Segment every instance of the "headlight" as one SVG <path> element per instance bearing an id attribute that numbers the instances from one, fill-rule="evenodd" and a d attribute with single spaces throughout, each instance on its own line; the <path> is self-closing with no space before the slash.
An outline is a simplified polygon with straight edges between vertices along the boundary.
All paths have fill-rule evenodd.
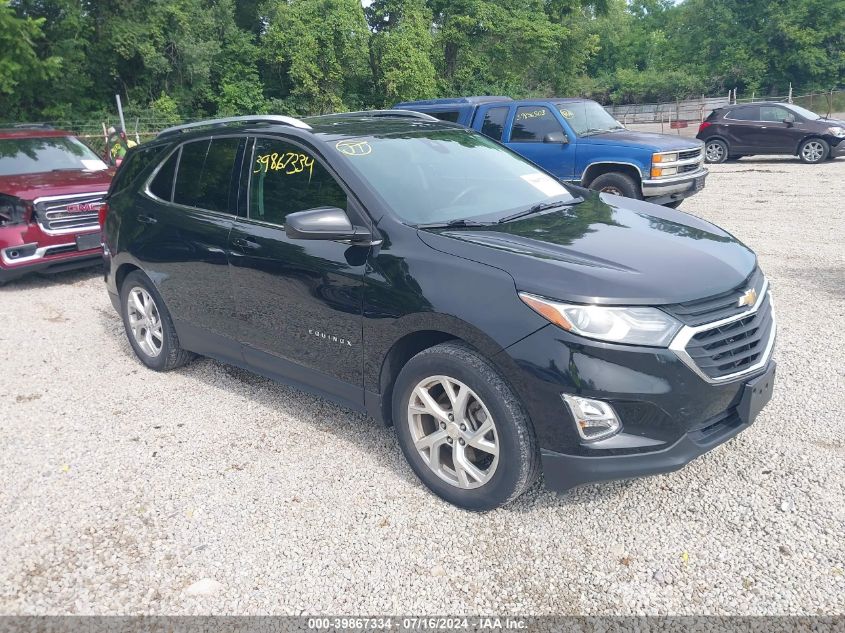
<path id="1" fill-rule="evenodd" d="M 845 128 L 841 127 L 829 127 L 827 130 L 828 133 L 839 138 L 845 138 Z"/>
<path id="2" fill-rule="evenodd" d="M 667 314 L 655 308 L 647 307 L 615 307 L 569 304 L 552 301 L 526 293 L 518 293 L 523 302 L 549 321 L 567 331 L 584 337 L 617 343 L 661 347 L 667 347 L 681 327 L 680 323 Z"/>
<path id="3" fill-rule="evenodd" d="M 680 156 L 676 153 L 657 153 L 653 155 L 653 163 L 669 163 L 677 161 Z"/>

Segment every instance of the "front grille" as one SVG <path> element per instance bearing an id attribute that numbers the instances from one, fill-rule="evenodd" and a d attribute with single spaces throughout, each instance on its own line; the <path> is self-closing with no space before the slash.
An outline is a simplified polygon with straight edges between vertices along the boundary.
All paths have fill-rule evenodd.
<path id="1" fill-rule="evenodd" d="M 701 147 L 693 150 L 688 150 L 679 152 L 679 160 L 684 160 L 689 159 L 696 158 L 701 156 L 702 152 Z"/>
<path id="2" fill-rule="evenodd" d="M 35 212 L 38 223 L 45 232 L 52 234 L 62 234 L 80 232 L 98 227 L 98 210 L 104 199 L 105 192 L 81 195 L 37 200 L 35 204 Z"/>
<path id="3" fill-rule="evenodd" d="M 699 162 L 694 164 L 684 165 L 678 169 L 678 173 L 687 173 L 696 171 L 701 168 Z"/>
<path id="4" fill-rule="evenodd" d="M 756 312 L 727 324 L 698 332 L 687 343 L 685 350 L 701 371 L 711 378 L 716 379 L 748 370 L 760 361 L 766 352 L 774 324 L 770 297 L 767 292 Z"/>
<path id="5" fill-rule="evenodd" d="M 717 321 L 740 314 L 749 310 L 751 306 L 739 306 L 739 300 L 749 288 L 754 288 L 758 295 L 763 291 L 765 280 L 761 270 L 757 267 L 743 283 L 728 291 L 717 295 L 702 299 L 666 306 L 662 308 L 687 326 L 697 326 Z"/>

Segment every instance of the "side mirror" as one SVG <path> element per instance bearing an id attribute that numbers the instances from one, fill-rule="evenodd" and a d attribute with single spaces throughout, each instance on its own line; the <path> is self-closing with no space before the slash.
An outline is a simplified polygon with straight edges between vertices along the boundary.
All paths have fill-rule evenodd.
<path id="1" fill-rule="evenodd" d="M 288 215 L 285 220 L 285 232 L 290 239 L 311 240 L 353 241 L 355 242 L 370 241 L 372 236 L 366 229 L 352 225 L 345 211 L 335 207 L 322 207 L 294 213 Z"/>
<path id="2" fill-rule="evenodd" d="M 794 124 L 795 120 L 795 116 L 792 114 L 787 114 L 784 119 L 783 122 L 789 127 L 790 127 Z"/>
<path id="3" fill-rule="evenodd" d="M 543 139 L 543 143 L 562 144 L 568 144 L 569 142 L 567 135 L 561 131 L 559 132 L 551 132 L 546 134 Z"/>

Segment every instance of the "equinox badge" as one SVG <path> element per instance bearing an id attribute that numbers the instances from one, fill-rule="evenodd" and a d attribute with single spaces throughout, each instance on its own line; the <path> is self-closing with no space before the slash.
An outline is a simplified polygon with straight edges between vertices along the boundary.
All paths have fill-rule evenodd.
<path id="1" fill-rule="evenodd" d="M 756 304 L 757 298 L 757 293 L 754 288 L 750 288 L 739 298 L 738 303 L 738 307 L 748 306 L 752 307 Z"/>

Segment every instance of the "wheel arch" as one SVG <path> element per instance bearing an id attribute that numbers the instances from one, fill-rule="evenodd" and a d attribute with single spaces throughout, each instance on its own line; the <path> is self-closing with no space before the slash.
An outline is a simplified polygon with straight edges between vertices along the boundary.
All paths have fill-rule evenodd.
<path id="1" fill-rule="evenodd" d="M 120 292 L 121 287 L 126 277 L 132 272 L 136 270 L 142 270 L 140 267 L 132 263 L 123 263 L 115 270 L 115 281 L 116 289 Z"/>
<path id="2" fill-rule="evenodd" d="M 616 162 L 597 162 L 589 165 L 585 170 L 581 179 L 581 185 L 588 188 L 594 180 L 600 176 L 609 173 L 623 173 L 633 178 L 638 186 L 642 186 L 643 177 L 641 169 L 636 165 L 632 163 Z"/>

